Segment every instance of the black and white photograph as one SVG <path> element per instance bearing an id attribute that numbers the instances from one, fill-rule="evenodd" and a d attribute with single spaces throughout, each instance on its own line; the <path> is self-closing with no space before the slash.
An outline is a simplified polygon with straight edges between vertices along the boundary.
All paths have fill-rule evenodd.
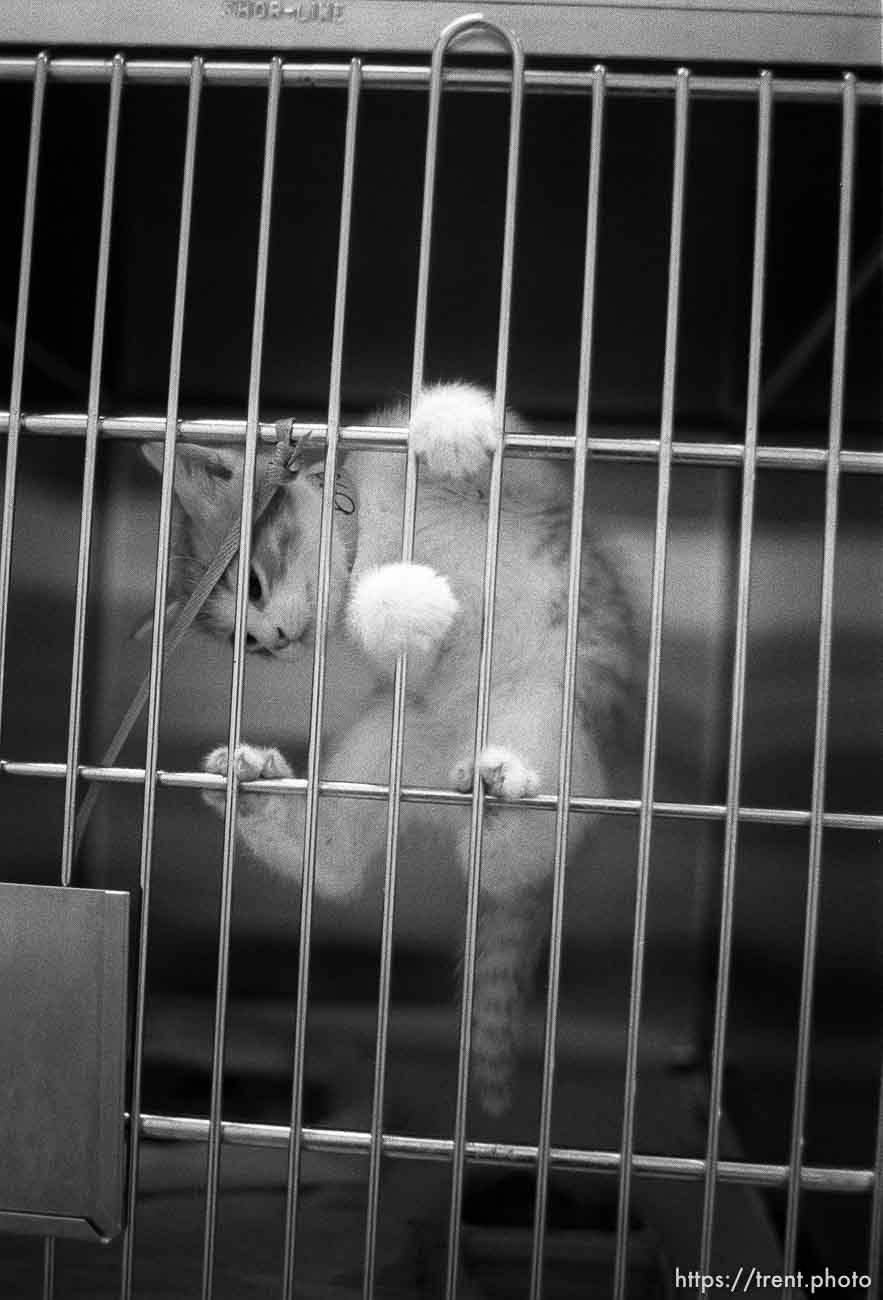
<path id="1" fill-rule="evenodd" d="M 883 1295 L 883 11 L 880 0 L 517 0 L 470 7 L 447 0 L 2 0 L 0 46 L 0 1300 L 654 1300 Z"/>

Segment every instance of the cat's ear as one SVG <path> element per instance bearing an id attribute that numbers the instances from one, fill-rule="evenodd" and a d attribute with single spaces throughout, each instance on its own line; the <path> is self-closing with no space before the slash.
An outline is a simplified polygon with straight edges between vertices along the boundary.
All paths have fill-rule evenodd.
<path id="1" fill-rule="evenodd" d="M 177 448 L 175 462 L 174 491 L 183 509 L 192 516 L 204 514 L 207 506 L 215 500 L 223 486 L 229 483 L 241 459 L 240 454 L 227 448 L 210 448 L 192 444 L 180 444 Z M 164 444 L 160 442 L 142 443 L 141 451 L 145 459 L 158 473 L 162 474 L 164 459 Z"/>

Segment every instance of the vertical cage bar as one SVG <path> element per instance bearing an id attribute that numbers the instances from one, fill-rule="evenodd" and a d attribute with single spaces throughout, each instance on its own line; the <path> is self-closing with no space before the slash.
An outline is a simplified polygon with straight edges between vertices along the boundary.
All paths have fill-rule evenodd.
<path id="1" fill-rule="evenodd" d="M 415 403 L 422 389 L 424 373 L 433 218 L 437 170 L 444 46 L 444 32 L 433 50 L 430 72 L 426 148 L 418 268 L 418 279 L 415 318 L 415 335 L 411 389 L 411 406 Z M 415 471 L 413 454 L 409 446 L 407 471 Z"/>
<path id="2" fill-rule="evenodd" d="M 355 58 L 350 63 L 346 121 L 328 413 L 328 433 L 323 490 L 317 582 L 315 647 L 312 680 L 303 856 L 299 954 L 291 1111 L 291 1134 L 288 1152 L 283 1273 L 283 1297 L 288 1300 L 294 1295 L 297 1214 L 302 1152 L 302 1112 L 310 965 L 311 932 L 315 874 L 322 716 L 326 661 L 326 642 L 331 576 L 330 559 L 333 534 L 334 495 L 340 421 L 342 369 L 361 78 L 361 61 Z"/>
<path id="3" fill-rule="evenodd" d="M 123 80 L 125 65 L 123 57 L 117 53 L 113 61 L 110 87 L 103 187 L 88 399 L 75 610 L 62 843 L 61 884 L 70 885 L 75 847 L 75 816 L 76 782 L 81 722 L 83 663 L 95 472 L 97 453 L 98 423 L 111 231 Z M 50 1300 L 54 1294 L 55 1262 L 54 1239 L 48 1238 L 45 1244 L 44 1267 L 44 1300 Z"/>
<path id="4" fill-rule="evenodd" d="M 54 1295 L 55 1283 L 55 1238 L 50 1236 L 44 1239 L 43 1272 L 43 1283 L 42 1294 L 43 1300 L 51 1300 Z"/>
<path id="5" fill-rule="evenodd" d="M 132 1295 L 140 1136 L 140 1121 L 149 928 L 151 874 L 153 853 L 160 710 L 165 634 L 164 611 L 168 576 L 177 426 L 197 137 L 203 77 L 203 60 L 197 56 L 191 63 L 174 304 L 163 467 L 155 573 L 154 611 L 150 670 L 140 866 L 141 905 L 135 1011 L 132 1052 L 126 1227 L 123 1238 L 121 1300 L 130 1300 Z"/>
<path id="6" fill-rule="evenodd" d="M 681 258 L 684 220 L 689 97 L 689 72 L 681 67 L 677 74 L 675 99 L 674 158 L 667 313 L 655 539 L 651 589 L 650 638 L 642 772 L 637 874 L 620 1161 L 614 1277 L 614 1299 L 626 1300 L 628 1231 L 636 1103 L 638 1052 L 648 898 L 657 744 L 665 581 L 668 535 L 681 272 Z"/>
<path id="7" fill-rule="evenodd" d="M 18 451 L 32 261 L 35 216 L 43 117 L 49 61 L 46 53 L 39 53 L 35 61 L 24 204 L 18 291 L 12 364 L 2 519 L 0 523 L 0 727 L 1 731 L 5 683 L 7 625 L 13 537 Z"/>
<path id="8" fill-rule="evenodd" d="M 246 618 L 254 486 L 259 430 L 259 405 L 274 170 L 279 104 L 282 81 L 282 60 L 276 56 L 270 61 L 260 209 L 254 310 L 245 442 L 238 570 L 235 610 L 228 752 L 233 755 L 239 743 L 244 681 Z M 202 1300 L 210 1300 L 213 1294 L 220 1162 L 224 1056 L 228 989 L 230 937 L 238 791 L 235 762 L 228 762 L 223 846 L 218 959 L 207 1164 L 207 1181 L 202 1286 Z"/>
<path id="9" fill-rule="evenodd" d="M 372 1099 L 367 1211 L 363 1274 L 363 1299 L 373 1298 L 381 1182 L 383 1125 L 397 875 L 397 858 L 404 746 L 407 669 L 407 654 L 402 652 L 396 664 L 393 688 L 389 775 L 389 797 L 385 846 L 385 861 L 377 1024 L 375 1044 L 375 1069 Z M 425 206 L 421 232 L 419 285 L 423 287 L 422 310 L 417 311 L 415 360 L 411 399 L 412 409 L 419 396 L 425 342 L 427 281 L 423 281 L 423 266 L 428 273 L 432 203 L 430 198 L 428 213 Z M 413 448 L 409 445 L 407 452 L 404 494 L 401 558 L 404 563 L 412 561 L 415 533 L 417 486 L 417 466 Z M 434 171 L 438 118 L 436 114 L 435 130 L 430 131 L 427 149 L 427 167 L 431 156 Z M 420 354 L 419 367 L 416 361 L 418 350 Z"/>
<path id="10" fill-rule="evenodd" d="M 88 398 L 74 627 L 62 849 L 62 885 L 70 884 L 75 848 L 75 808 L 82 707 L 84 650 L 99 414 L 111 233 L 121 104 L 125 62 L 122 55 L 117 54 L 113 61 L 110 91 L 92 345 Z"/>
<path id="11" fill-rule="evenodd" d="M 833 598 L 847 342 L 852 213 L 854 190 L 856 117 L 856 83 L 853 74 L 846 74 L 843 82 L 840 194 L 834 331 L 819 630 L 818 671 L 813 772 L 810 814 L 810 837 L 803 960 L 798 1029 L 797 1058 L 793 1102 L 783 1271 L 792 1275 L 796 1259 L 806 1103 L 810 1058 L 815 966 L 818 932 L 830 686 L 830 667 L 833 626 Z M 786 1287 L 786 1297 L 793 1295 L 793 1287 Z"/>
<path id="12" fill-rule="evenodd" d="M 397 856 L 404 744 L 407 664 L 406 655 L 402 653 L 396 666 L 393 695 L 392 727 L 390 742 L 389 797 L 385 847 L 385 863 L 377 1026 L 375 1045 L 375 1070 L 372 1100 L 366 1231 L 363 1273 L 363 1300 L 373 1300 L 379 1210 L 385 1088 L 397 872 Z M 413 554 L 417 475 L 413 452 L 409 447 L 403 525 L 402 560 L 409 563 Z"/>
<path id="13" fill-rule="evenodd" d="M 595 292 L 606 82 L 606 70 L 599 66 L 593 72 L 589 171 L 579 375 L 575 433 L 570 559 L 565 647 L 553 879 L 553 894 L 546 1017 L 530 1286 L 531 1300 L 539 1300 L 542 1292 L 543 1266 L 550 1158 L 551 1118 L 553 1104 L 566 867 L 572 770 L 573 724 L 578 640 L 588 429 L 590 412 Z"/>
<path id="14" fill-rule="evenodd" d="M 866 1295 L 868 1300 L 873 1300 L 880 1295 L 881 1271 L 883 1264 L 883 1065 L 881 1065 L 879 1084 L 877 1128 L 874 1169 L 874 1183 L 872 1199 L 869 1238 L 869 1263 L 868 1272 L 870 1280 Z"/>
<path id="15" fill-rule="evenodd" d="M 369 1300 L 373 1297 L 381 1180 L 383 1123 L 397 867 L 397 856 L 405 725 L 407 653 L 399 655 L 394 674 L 390 744 L 389 797 L 385 847 L 384 900 L 381 933 L 381 965 L 378 990 L 378 1010 L 374 1085 L 373 1089 L 366 1228 L 363 1273 L 363 1298 Z M 423 387 L 434 206 L 437 169 L 444 53 L 459 29 L 472 24 L 468 18 L 443 31 L 433 51 L 430 73 L 426 146 L 418 264 L 418 279 L 410 402 L 412 411 Z M 401 554 L 402 562 L 409 562 L 413 556 L 416 516 L 418 469 L 414 451 L 409 442 L 406 455 Z"/>
<path id="16" fill-rule="evenodd" d="M 488 496 L 488 520 L 483 581 L 482 622 L 473 759 L 474 774 L 468 858 L 467 901 L 454 1132 L 453 1139 L 446 1289 L 447 1300 L 454 1300 L 458 1282 L 471 1042 L 480 888 L 481 847 L 484 805 L 483 787 L 479 774 L 479 756 L 486 740 L 489 711 L 493 644 L 493 628 L 502 479 L 508 361 L 524 87 L 524 53 L 519 41 L 506 29 L 482 20 L 479 29 L 492 33 L 508 47 L 512 62 L 507 181 L 506 186 L 494 414 L 501 437 L 493 455 Z"/>
<path id="17" fill-rule="evenodd" d="M 761 385 L 765 279 L 772 136 L 773 78 L 766 70 L 759 81 L 755 217 L 749 353 L 736 608 L 736 624 L 733 668 L 721 911 L 714 1023 L 700 1259 L 700 1273 L 709 1274 L 713 1240 L 727 1020 L 729 997 L 738 836 L 738 814 L 740 797 L 752 552 L 758 428 Z"/>

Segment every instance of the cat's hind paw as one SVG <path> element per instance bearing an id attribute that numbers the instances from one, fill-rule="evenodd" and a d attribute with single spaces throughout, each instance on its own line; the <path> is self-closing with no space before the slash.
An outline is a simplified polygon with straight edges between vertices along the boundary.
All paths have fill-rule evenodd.
<path id="1" fill-rule="evenodd" d="M 292 777 L 293 770 L 278 749 L 271 747 L 261 747 L 242 743 L 235 749 L 233 763 L 236 780 L 241 781 Z M 205 772 L 227 777 L 230 765 L 228 746 L 220 746 L 205 756 L 202 766 Z M 239 800 L 239 810 L 244 817 L 259 810 L 264 796 L 242 794 Z M 226 800 L 226 791 L 203 790 L 203 799 L 209 805 L 223 816 Z"/>
<path id="2" fill-rule="evenodd" d="M 496 423 L 493 398 L 487 391 L 471 384 L 458 382 L 433 385 L 422 392 L 413 409 L 409 429 L 410 442 L 420 463 L 431 477 L 463 482 L 474 480 L 485 468 L 500 440 L 500 431 Z"/>
<path id="3" fill-rule="evenodd" d="M 489 793 L 508 801 L 537 795 L 540 787 L 540 776 L 515 753 L 504 746 L 488 745 L 479 754 L 479 772 L 482 782 Z M 456 764 L 451 774 L 451 779 L 456 789 L 464 792 L 473 789 L 474 771 L 472 760 L 466 759 Z"/>
<path id="4" fill-rule="evenodd" d="M 386 667 L 391 667 L 400 653 L 407 651 L 430 652 L 440 646 L 460 608 L 447 580 L 428 566 L 401 562 L 383 565 L 366 573 L 356 584 L 349 604 L 348 619 L 350 629 L 356 640 L 374 661 Z"/>

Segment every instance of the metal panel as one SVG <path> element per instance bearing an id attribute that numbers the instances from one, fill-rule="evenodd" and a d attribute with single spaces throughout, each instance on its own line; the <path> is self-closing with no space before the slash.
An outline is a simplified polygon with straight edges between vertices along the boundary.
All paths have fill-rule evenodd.
<path id="1" fill-rule="evenodd" d="M 126 1005 L 129 899 L 126 893 L 0 883 L 0 1098 L 0 1230 L 105 1239 L 113 1237 L 121 1228 L 124 1161 L 124 1097 L 126 1054 Z"/>
<path id="2" fill-rule="evenodd" d="M 875 65 L 881 63 L 881 16 L 874 0 L 778 0 L 778 4 L 757 0 L 658 0 L 654 5 L 626 0 L 577 5 L 563 0 L 542 3 L 492 3 L 481 8 L 482 17 L 517 31 L 527 54 L 608 57 L 681 59 L 726 58 L 735 60 Z M 454 3 L 399 0 L 159 0 L 149 6 L 134 0 L 30 0 L 6 0 L 0 37 L 13 42 L 181 46 L 231 46 L 256 49 L 344 49 L 431 50 L 443 25 L 464 16 L 464 6 Z M 489 49 L 488 40 L 477 39 L 476 48 Z"/>

